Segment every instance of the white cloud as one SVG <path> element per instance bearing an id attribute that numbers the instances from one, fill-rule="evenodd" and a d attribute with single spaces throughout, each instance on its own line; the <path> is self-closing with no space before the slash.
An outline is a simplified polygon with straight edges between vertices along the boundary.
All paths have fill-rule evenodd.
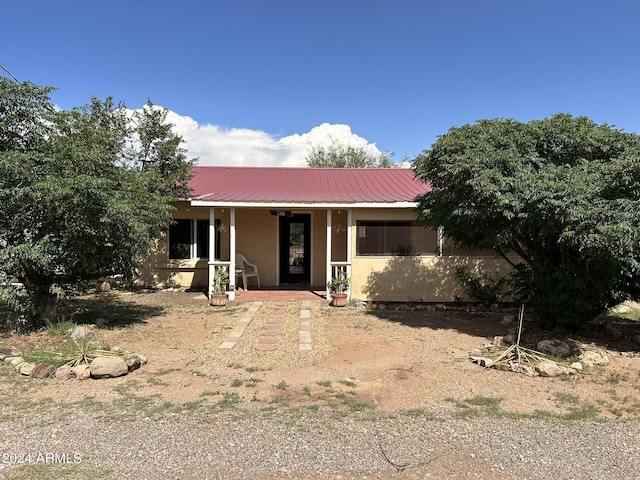
<path id="1" fill-rule="evenodd" d="M 242 129 L 225 129 L 215 125 L 207 124 L 201 125 L 191 118 L 169 111 L 166 119 L 174 125 L 174 131 L 185 139 L 189 158 L 199 157 L 198 165 L 243 166 L 286 166 L 293 167 L 306 166 L 306 155 L 312 146 L 325 146 L 335 142 L 365 148 L 373 154 L 380 154 L 379 149 L 365 139 L 353 133 L 348 125 L 323 123 L 302 134 L 295 134 L 280 138 L 258 130 Z"/>

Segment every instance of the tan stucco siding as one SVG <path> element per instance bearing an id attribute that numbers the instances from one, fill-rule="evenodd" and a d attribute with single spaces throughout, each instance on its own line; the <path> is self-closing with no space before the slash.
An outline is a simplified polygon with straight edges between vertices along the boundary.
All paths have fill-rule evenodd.
<path id="1" fill-rule="evenodd" d="M 353 208 L 352 213 L 351 238 L 351 252 L 352 297 L 366 300 L 445 302 L 467 299 L 462 288 L 455 280 L 453 274 L 457 266 L 466 265 L 478 273 L 488 273 L 495 276 L 507 273 L 510 268 L 506 262 L 491 255 L 483 256 L 437 256 L 437 238 L 432 236 L 434 242 L 433 255 L 411 256 L 396 256 L 358 255 L 357 248 L 358 233 L 357 224 L 359 220 L 382 221 L 410 221 L 416 219 L 414 210 L 393 208 L 377 209 Z M 265 208 L 237 208 L 235 213 L 236 225 L 236 251 L 244 254 L 249 261 L 258 265 L 262 286 L 272 287 L 278 285 L 278 218 Z M 168 260 L 166 235 L 158 241 L 157 247 L 150 255 L 147 263 L 140 273 L 139 283 L 148 285 L 171 286 L 186 288 L 206 288 L 208 279 L 208 259 Z M 311 215 L 312 286 L 323 287 L 326 281 L 326 255 L 327 209 L 294 209 L 293 213 L 307 213 Z M 333 209 L 332 215 L 331 241 L 333 262 L 347 261 L 347 209 Z M 221 260 L 229 261 L 230 208 L 215 208 L 215 218 L 220 220 Z M 210 211 L 208 207 L 190 207 L 185 201 L 177 205 L 175 218 L 209 219 Z M 255 288 L 253 279 L 249 288 Z"/>
<path id="2" fill-rule="evenodd" d="M 363 257 L 355 258 L 353 264 L 352 297 L 366 300 L 399 301 L 446 302 L 470 300 L 455 279 L 453 273 L 458 266 L 468 266 L 471 271 L 478 274 L 486 273 L 495 278 L 510 272 L 510 266 L 502 259 L 491 257 L 456 257 L 396 256 L 394 257 Z"/>

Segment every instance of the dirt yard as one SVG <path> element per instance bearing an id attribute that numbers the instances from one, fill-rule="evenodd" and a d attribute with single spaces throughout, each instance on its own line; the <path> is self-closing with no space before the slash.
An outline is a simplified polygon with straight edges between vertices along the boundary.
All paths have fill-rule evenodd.
<path id="1" fill-rule="evenodd" d="M 413 311 L 408 307 L 390 306 L 384 309 L 334 308 L 319 300 L 309 303 L 312 351 L 299 351 L 300 302 L 264 301 L 233 348 L 220 348 L 252 302 L 233 302 L 224 307 L 210 307 L 202 294 L 186 292 L 112 293 L 80 298 L 63 305 L 68 319 L 93 325 L 96 340 L 147 356 L 148 364 L 124 377 L 102 380 L 19 379 L 31 386 L 29 396 L 67 403 L 90 397 L 104 400 L 120 398 L 125 391 L 182 405 L 210 396 L 232 395 L 247 409 L 282 403 L 288 407 L 309 406 L 383 412 L 418 411 L 435 415 L 455 414 L 469 407 L 498 399 L 502 410 L 516 414 L 544 413 L 566 415 L 576 411 L 591 411 L 604 418 L 637 418 L 640 411 L 639 366 L 633 343 L 635 325 L 618 326 L 625 333 L 615 342 L 607 336 L 604 324 L 592 325 L 587 329 L 592 336 L 559 336 L 537 330 L 532 322 L 525 322 L 524 345 L 533 346 L 541 338 L 559 338 L 578 348 L 608 352 L 610 364 L 589 369 L 577 375 L 546 378 L 482 368 L 469 360 L 469 352 L 490 343 L 495 336 L 507 334 L 508 327 L 499 323 L 507 312 L 468 312 L 456 309 L 440 311 Z M 0 347 L 13 347 L 23 352 L 53 347 L 66 338 L 42 332 L 26 336 L 2 337 Z M 282 326 L 271 334 L 274 351 L 258 351 L 256 347 L 274 319 Z"/>

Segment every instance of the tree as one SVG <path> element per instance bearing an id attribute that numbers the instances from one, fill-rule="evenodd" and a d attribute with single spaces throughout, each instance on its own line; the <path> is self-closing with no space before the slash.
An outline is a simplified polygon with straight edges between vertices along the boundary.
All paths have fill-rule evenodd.
<path id="1" fill-rule="evenodd" d="M 334 142 L 328 146 L 314 146 L 306 157 L 308 166 L 318 168 L 374 168 L 379 167 L 388 168 L 394 166 L 390 160 L 391 152 L 382 152 L 378 154 L 369 153 L 364 147 L 357 147 Z"/>
<path id="2" fill-rule="evenodd" d="M 559 114 L 543 120 L 524 123 L 508 119 L 481 120 L 474 124 L 451 129 L 414 160 L 414 171 L 419 178 L 431 184 L 433 190 L 418 199 L 419 220 L 429 225 L 442 225 L 446 235 L 462 248 L 491 248 L 514 266 L 514 292 L 519 300 L 527 302 L 541 324 L 549 329 L 559 324 L 576 327 L 623 299 L 640 294 L 636 275 L 640 272 L 640 135 L 623 132 L 605 124 L 597 125 L 588 118 Z"/>
<path id="3" fill-rule="evenodd" d="M 63 285 L 114 273 L 132 278 L 140 261 L 162 231 L 168 228 L 172 215 L 171 201 L 176 199 L 175 193 L 182 190 L 188 178 L 179 142 L 173 137 L 174 153 L 168 152 L 162 157 L 165 165 L 171 165 L 165 170 L 152 168 L 143 172 L 130 164 L 128 156 L 134 143 L 132 126 L 123 103 L 116 106 L 110 98 L 102 101 L 92 97 L 90 104 L 68 111 L 56 111 L 48 99 L 51 89 L 26 82 L 19 84 L 0 79 L 0 165 L 0 270 L 6 278 L 2 286 L 2 296 L 12 308 L 25 314 L 31 328 L 40 326 L 54 311 L 56 297 L 52 293 L 52 285 Z"/>

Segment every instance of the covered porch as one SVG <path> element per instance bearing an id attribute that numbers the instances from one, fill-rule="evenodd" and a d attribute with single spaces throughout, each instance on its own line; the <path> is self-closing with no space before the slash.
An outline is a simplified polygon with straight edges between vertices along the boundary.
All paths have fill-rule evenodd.
<path id="1" fill-rule="evenodd" d="M 199 201 L 191 201 L 191 207 L 200 211 L 206 210 L 208 214 L 208 252 L 214 252 L 207 261 L 207 293 L 211 296 L 213 278 L 217 269 L 227 269 L 229 273 L 228 295 L 230 300 L 264 297 L 276 298 L 332 299 L 325 285 L 336 276 L 343 273 L 351 277 L 351 236 L 352 209 L 312 208 L 305 209 L 291 205 L 250 206 L 218 205 L 199 205 Z M 260 285 L 250 277 L 244 286 L 242 272 L 243 266 L 239 253 L 256 266 Z"/>

